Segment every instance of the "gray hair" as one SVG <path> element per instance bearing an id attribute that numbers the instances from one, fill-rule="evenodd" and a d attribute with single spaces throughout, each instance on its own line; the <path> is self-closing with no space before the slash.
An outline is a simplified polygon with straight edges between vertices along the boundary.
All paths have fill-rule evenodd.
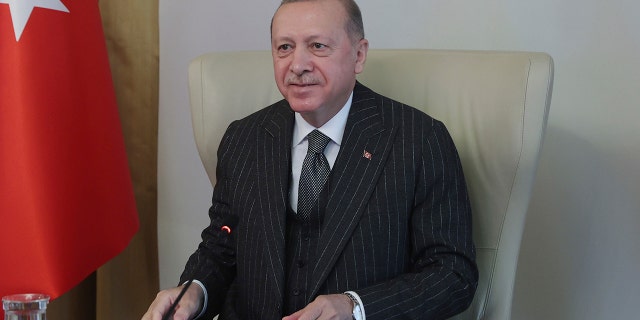
<path id="1" fill-rule="evenodd" d="M 354 42 L 365 38 L 364 29 L 362 15 L 359 7 L 354 0 L 338 0 L 343 6 L 347 14 L 347 22 L 345 27 L 347 32 Z M 291 3 L 309 1 L 320 1 L 318 0 L 282 0 L 280 6 Z M 272 17 L 271 28 L 273 25 L 273 19 Z"/>

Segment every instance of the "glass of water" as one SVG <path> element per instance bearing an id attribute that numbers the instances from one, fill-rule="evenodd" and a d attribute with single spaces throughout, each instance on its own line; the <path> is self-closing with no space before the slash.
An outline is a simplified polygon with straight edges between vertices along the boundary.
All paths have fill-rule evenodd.
<path id="1" fill-rule="evenodd" d="M 4 320 L 46 320 L 46 310 L 50 297 L 44 294 L 14 294 L 2 298 L 4 313 L 5 313 Z"/>

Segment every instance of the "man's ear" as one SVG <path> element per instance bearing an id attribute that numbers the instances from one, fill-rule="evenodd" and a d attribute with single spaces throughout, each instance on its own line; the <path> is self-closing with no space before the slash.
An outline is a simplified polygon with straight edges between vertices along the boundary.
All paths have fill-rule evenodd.
<path id="1" fill-rule="evenodd" d="M 356 51 L 356 58 L 355 73 L 357 74 L 361 73 L 364 69 L 365 64 L 367 56 L 369 45 L 368 40 L 363 38 L 357 43 L 355 47 Z"/>

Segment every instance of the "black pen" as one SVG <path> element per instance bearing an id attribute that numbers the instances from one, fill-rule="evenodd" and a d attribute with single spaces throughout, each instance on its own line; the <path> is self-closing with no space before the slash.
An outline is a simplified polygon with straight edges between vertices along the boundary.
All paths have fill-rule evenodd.
<path id="1" fill-rule="evenodd" d="M 176 299 L 167 311 L 163 317 L 162 320 L 170 320 L 173 315 L 178 304 L 181 299 L 193 281 L 193 279 L 189 279 L 185 284 Z"/>

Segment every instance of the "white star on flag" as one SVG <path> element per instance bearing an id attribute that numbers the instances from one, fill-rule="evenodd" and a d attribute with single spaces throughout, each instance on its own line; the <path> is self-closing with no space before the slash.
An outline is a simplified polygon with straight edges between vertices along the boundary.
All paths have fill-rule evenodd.
<path id="1" fill-rule="evenodd" d="M 70 12 L 60 0 L 0 0 L 0 4 L 3 3 L 8 4 L 13 24 L 16 41 L 19 41 L 21 36 L 33 10 L 36 7 L 59 11 L 66 12 Z"/>

